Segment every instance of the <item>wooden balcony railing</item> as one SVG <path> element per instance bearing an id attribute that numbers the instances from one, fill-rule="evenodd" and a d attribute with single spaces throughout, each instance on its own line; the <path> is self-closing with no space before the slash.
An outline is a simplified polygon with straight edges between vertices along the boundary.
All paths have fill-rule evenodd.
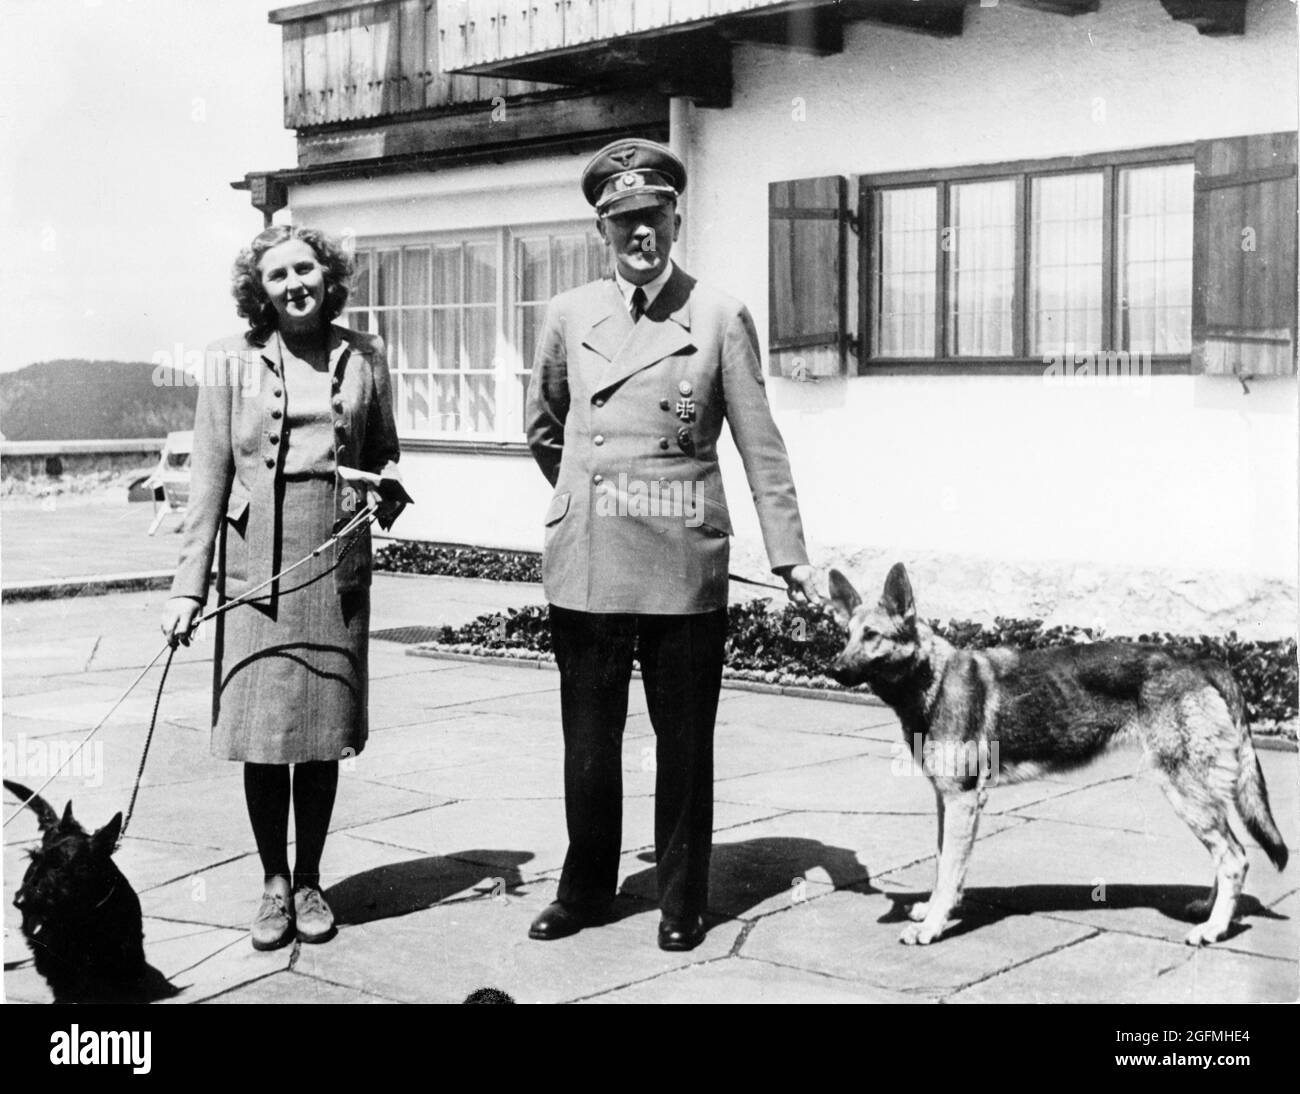
<path id="1" fill-rule="evenodd" d="M 987 0 L 436 0 L 440 31 L 438 43 L 443 71 L 503 75 L 560 70 L 540 62 L 544 58 L 566 56 L 579 58 L 572 82 L 581 82 L 593 69 L 581 58 L 609 43 L 629 46 L 671 36 L 685 36 L 719 30 L 724 40 L 751 40 L 822 52 L 835 52 L 836 35 L 826 33 L 826 26 L 859 19 L 903 26 L 929 34 L 954 35 L 962 32 L 964 8 L 990 5 Z M 1159 0 L 1173 18 L 1190 22 L 1204 35 L 1243 34 L 1247 0 Z M 1068 16 L 1097 11 L 1100 0 L 1009 0 L 1010 4 Z"/>
<path id="2" fill-rule="evenodd" d="M 820 7 L 827 0 L 437 0 L 438 18 L 443 31 L 439 40 L 441 63 L 446 72 L 467 69 L 512 59 L 560 51 L 624 37 L 703 27 L 730 16 Z"/>
<path id="3" fill-rule="evenodd" d="M 453 74 L 438 65 L 439 48 L 443 38 L 437 5 L 431 0 L 379 0 L 375 2 L 321 0 L 271 12 L 270 20 L 282 26 L 285 127 L 297 129 L 475 103 L 551 89 L 552 85 L 489 77 Z"/>

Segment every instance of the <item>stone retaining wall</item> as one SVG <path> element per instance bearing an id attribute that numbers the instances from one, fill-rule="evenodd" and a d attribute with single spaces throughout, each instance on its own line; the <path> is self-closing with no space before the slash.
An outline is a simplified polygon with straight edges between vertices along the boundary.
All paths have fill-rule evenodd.
<path id="1" fill-rule="evenodd" d="M 165 440 L 147 439 L 120 441 L 6 442 L 0 445 L 0 496 L 26 495 L 39 497 L 51 495 L 85 493 L 152 470 L 156 465 Z"/>

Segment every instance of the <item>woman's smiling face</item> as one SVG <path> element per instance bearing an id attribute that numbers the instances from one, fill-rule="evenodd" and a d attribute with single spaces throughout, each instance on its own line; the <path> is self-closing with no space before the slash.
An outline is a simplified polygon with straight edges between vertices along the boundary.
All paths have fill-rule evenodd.
<path id="1" fill-rule="evenodd" d="M 268 250 L 259 261 L 262 287 L 278 315 L 280 328 L 298 332 L 310 330 L 321 323 L 326 293 L 325 271 L 311 246 L 303 240 L 291 239 Z"/>

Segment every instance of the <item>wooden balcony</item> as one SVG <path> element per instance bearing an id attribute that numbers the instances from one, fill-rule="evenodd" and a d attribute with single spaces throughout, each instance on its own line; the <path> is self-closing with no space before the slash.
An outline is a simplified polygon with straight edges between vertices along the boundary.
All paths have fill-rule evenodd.
<path id="1" fill-rule="evenodd" d="M 967 8 L 997 5 L 979 0 L 437 0 L 439 66 L 444 72 L 605 88 L 621 86 L 652 87 L 665 94 L 686 95 L 705 105 L 728 105 L 730 92 L 730 47 L 733 42 L 754 42 L 817 54 L 837 53 L 842 49 L 843 24 L 852 20 L 888 24 L 934 35 L 960 35 Z M 1190 22 L 1203 34 L 1241 34 L 1244 30 L 1246 0 L 1159 0 L 1174 19 Z M 1098 10 L 1099 0 L 1001 0 L 1006 7 L 1024 7 L 1068 17 Z"/>
<path id="2" fill-rule="evenodd" d="M 633 36 L 659 36 L 708 27 L 729 16 L 767 14 L 826 6 L 835 0 L 438 0 L 440 22 L 455 32 L 443 38 L 443 65 L 449 70 L 471 70 L 479 66 Z"/>
<path id="3" fill-rule="evenodd" d="M 269 21 L 281 27 L 283 45 L 284 123 L 297 131 L 297 166 L 289 169 L 250 172 L 232 185 L 247 192 L 267 221 L 288 202 L 287 186 L 458 166 L 564 152 L 589 152 L 617 136 L 667 137 L 669 99 L 652 88 L 626 85 L 600 89 L 489 75 L 450 73 L 437 63 L 444 32 L 435 0 L 315 0 L 270 12 Z"/>
<path id="4" fill-rule="evenodd" d="M 531 79 L 603 89 L 637 86 L 691 98 L 704 106 L 730 105 L 732 42 L 750 41 L 820 55 L 841 52 L 844 21 L 865 19 L 901 25 L 936 35 L 960 34 L 966 4 L 978 0 L 436 0 L 440 25 L 439 62 L 444 71 L 502 78 Z"/>
<path id="5" fill-rule="evenodd" d="M 449 73 L 437 64 L 441 35 L 438 8 L 431 0 L 320 0 L 270 12 L 269 21 L 282 27 L 285 127 L 299 129 L 459 107 L 554 89 L 552 85 L 503 78 Z"/>

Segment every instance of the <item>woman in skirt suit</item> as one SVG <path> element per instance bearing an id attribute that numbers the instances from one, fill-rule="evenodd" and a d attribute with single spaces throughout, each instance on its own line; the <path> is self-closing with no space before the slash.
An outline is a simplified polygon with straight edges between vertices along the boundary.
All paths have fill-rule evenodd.
<path id="1" fill-rule="evenodd" d="M 199 389 L 193 450 L 191 495 L 180 561 L 161 627 L 172 642 L 185 642 L 205 602 L 215 555 L 219 604 L 253 589 L 319 546 L 366 505 L 366 487 L 338 473 L 344 466 L 396 480 L 399 451 L 383 345 L 379 339 L 332 323 L 347 303 L 353 260 L 335 240 L 309 228 L 275 226 L 259 234 L 235 261 L 232 291 L 249 331 L 209 347 Z M 254 948 L 272 949 L 297 936 L 305 942 L 322 942 L 334 934 L 333 915 L 320 890 L 320 862 L 335 799 L 339 760 L 361 753 L 367 738 L 367 659 L 371 546 L 368 525 L 257 593 L 250 601 L 216 617 L 212 754 L 243 763 L 246 802 L 264 874 L 263 900 L 251 927 Z M 291 874 L 286 846 L 291 801 L 295 825 L 295 861 Z"/>

